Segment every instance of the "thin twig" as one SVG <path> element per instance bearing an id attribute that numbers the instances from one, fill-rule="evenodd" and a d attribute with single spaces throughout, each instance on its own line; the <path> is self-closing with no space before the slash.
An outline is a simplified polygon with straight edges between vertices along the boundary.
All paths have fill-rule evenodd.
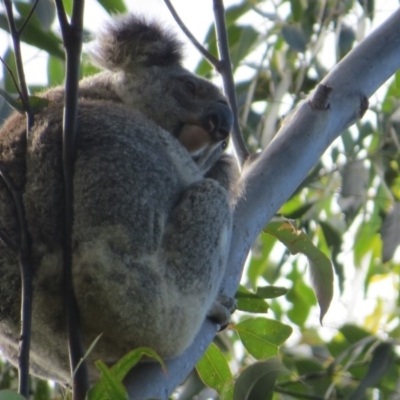
<path id="1" fill-rule="evenodd" d="M 17 189 L 12 180 L 8 175 L 4 167 L 0 163 L 0 175 L 12 196 L 16 209 L 20 232 L 21 243 L 18 249 L 18 255 L 21 272 L 21 291 L 22 295 L 21 304 L 21 332 L 19 356 L 19 393 L 28 399 L 29 393 L 29 358 L 31 334 L 32 308 L 32 295 L 33 291 L 32 284 L 32 268 L 31 257 L 30 240 L 26 222 L 24 206 L 21 192 Z M 10 249 L 17 248 L 11 243 Z M 1 238 L 4 242 L 4 237 Z"/>
<path id="2" fill-rule="evenodd" d="M 19 87 L 17 80 L 17 79 L 14 74 L 10 67 L 7 64 L 4 59 L 0 56 L 0 61 L 6 69 L 12 80 L 20 98 L 22 98 L 22 94 Z"/>
<path id="3" fill-rule="evenodd" d="M 22 194 L 14 185 L 11 179 L 6 173 L 5 169 L 2 167 L 1 175 L 12 195 L 15 204 L 20 230 L 20 235 L 21 241 L 18 253 L 19 262 L 21 273 L 21 331 L 19 355 L 19 393 L 28 399 L 29 393 L 29 366 L 30 350 L 32 318 L 33 278 L 33 267 L 31 253 L 31 243 L 25 216 L 25 212 Z M 8 0 L 4 0 L 4 4 L 6 11 L 10 32 L 12 38 L 19 83 L 19 86 L 11 72 L 11 75 L 21 99 L 26 115 L 27 120 L 26 129 L 26 137 L 28 137 L 34 122 L 34 117 L 30 103 L 28 89 L 26 82 L 22 59 L 20 35 L 16 27 L 13 11 L 12 1 Z M 29 13 L 26 23 L 31 18 L 32 13 Z"/>
<path id="4" fill-rule="evenodd" d="M 181 29 L 193 44 L 209 63 L 215 67 L 217 71 L 220 69 L 220 60 L 218 59 L 207 50 L 195 37 L 183 22 L 173 6 L 170 0 L 164 0 L 165 3 L 173 17 Z"/>
<path id="5" fill-rule="evenodd" d="M 31 8 L 31 9 L 28 14 L 24 22 L 18 31 L 18 33 L 20 36 L 22 35 L 24 30 L 31 18 L 38 4 L 39 0 L 35 0 L 35 2 Z"/>
<path id="6" fill-rule="evenodd" d="M 29 133 L 33 124 L 34 117 L 29 100 L 29 95 L 27 86 L 25 76 L 22 59 L 21 47 L 20 34 L 16 27 L 13 12 L 13 8 L 11 0 L 4 0 L 4 4 L 6 11 L 10 32 L 12 38 L 16 64 L 19 82 L 19 87 L 21 94 L 21 100 L 24 106 L 27 118 L 27 136 Z"/>
<path id="7" fill-rule="evenodd" d="M 72 280 L 72 241 L 73 217 L 73 167 L 75 156 L 75 139 L 77 127 L 78 103 L 78 89 L 82 43 L 84 0 L 74 0 L 71 22 L 69 23 L 61 0 L 56 0 L 56 6 L 66 54 L 66 67 L 65 102 L 63 124 L 63 142 L 62 157 L 63 165 L 65 205 L 64 220 L 63 264 L 64 286 L 64 296 L 68 334 L 70 365 L 72 377 L 73 395 L 73 400 L 84 400 L 89 387 L 89 380 L 86 362 L 81 362 L 84 355 L 84 348 L 80 330 L 79 311 L 74 292 Z"/>
<path id="8" fill-rule="evenodd" d="M 229 50 L 229 46 L 225 20 L 225 10 L 223 0 L 213 0 L 214 18 L 215 19 L 216 33 L 218 44 L 218 48 L 220 56 L 220 66 L 219 71 L 222 77 L 223 81 L 224 90 L 227 97 L 234 116 L 232 138 L 235 152 L 240 165 L 243 165 L 249 154 L 247 147 L 242 135 L 239 123 L 238 110 L 235 88 Z"/>

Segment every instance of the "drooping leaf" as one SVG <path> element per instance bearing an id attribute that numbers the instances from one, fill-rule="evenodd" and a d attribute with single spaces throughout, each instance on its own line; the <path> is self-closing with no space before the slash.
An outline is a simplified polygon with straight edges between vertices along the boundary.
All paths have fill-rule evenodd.
<path id="1" fill-rule="evenodd" d="M 287 246 L 292 254 L 296 254 L 300 252 L 306 255 L 308 259 L 310 267 L 309 269 L 310 273 L 311 283 L 316 295 L 320 308 L 320 320 L 321 322 L 328 309 L 333 296 L 333 275 L 332 266 L 330 261 L 323 252 L 318 249 L 307 236 L 304 232 L 298 230 L 288 221 L 272 221 L 267 226 L 264 231 L 276 237 Z"/>
<path id="2" fill-rule="evenodd" d="M 392 344 L 388 343 L 382 343 L 377 346 L 373 352 L 373 356 L 371 361 L 369 364 L 367 372 L 352 395 L 350 397 L 351 400 L 361 400 L 365 399 L 367 389 L 374 386 L 379 383 L 379 382 L 393 364 L 394 360 L 393 348 Z"/>
<path id="3" fill-rule="evenodd" d="M 249 318 L 237 324 L 233 327 L 239 335 L 243 344 L 249 352 L 251 354 L 258 359 L 265 359 L 278 355 L 278 346 L 285 342 L 292 332 L 292 328 L 278 321 L 259 317 L 261 318 Z"/>
<path id="4" fill-rule="evenodd" d="M 217 391 L 221 398 L 229 400 L 233 398 L 233 389 L 232 384 L 233 378 L 229 366 L 225 357 L 219 348 L 212 342 L 209 347 L 196 366 L 196 369 L 202 381 L 209 387 Z"/>

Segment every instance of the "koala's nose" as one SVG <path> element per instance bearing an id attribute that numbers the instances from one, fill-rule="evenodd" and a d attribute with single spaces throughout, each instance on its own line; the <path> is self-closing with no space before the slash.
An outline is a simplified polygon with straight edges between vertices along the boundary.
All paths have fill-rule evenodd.
<path id="1" fill-rule="evenodd" d="M 225 102 L 220 101 L 214 103 L 208 110 L 206 118 L 210 127 L 209 132 L 213 140 L 217 142 L 225 140 L 229 134 L 232 128 L 233 122 L 233 116 L 232 112 L 230 108 Z"/>

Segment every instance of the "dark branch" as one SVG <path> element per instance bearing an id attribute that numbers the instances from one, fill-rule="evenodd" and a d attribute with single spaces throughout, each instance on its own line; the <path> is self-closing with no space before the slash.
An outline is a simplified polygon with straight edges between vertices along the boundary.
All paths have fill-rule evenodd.
<path id="1" fill-rule="evenodd" d="M 13 72 L 1 56 L 0 57 L 0 61 L 4 66 L 9 74 L 15 86 L 17 92 L 20 98 L 22 98 L 22 95 L 16 78 Z"/>
<path id="2" fill-rule="evenodd" d="M 181 29 L 193 44 L 198 50 L 205 58 L 206 60 L 218 70 L 220 69 L 220 61 L 207 50 L 195 37 L 183 22 L 176 11 L 172 4 L 170 0 L 164 0 L 164 1 L 170 12 L 173 17 Z"/>
<path id="3" fill-rule="evenodd" d="M 64 183 L 65 206 L 64 223 L 63 269 L 64 279 L 64 296 L 68 334 L 70 365 L 72 376 L 73 400 L 84 400 L 89 387 L 89 381 L 87 367 L 85 362 L 79 363 L 84 355 L 84 348 L 80 331 L 79 310 L 77 305 L 72 282 L 72 239 L 73 217 L 73 167 L 75 155 L 75 141 L 77 126 L 78 100 L 78 88 L 80 68 L 80 60 L 82 45 L 82 37 L 84 4 L 84 0 L 74 0 L 71 22 L 69 23 L 61 0 L 56 0 L 56 6 L 66 54 L 66 68 L 65 101 L 63 124 L 63 148 L 62 152 Z"/>
<path id="4" fill-rule="evenodd" d="M 31 9 L 28 15 L 20 29 L 19 28 L 18 34 L 21 35 L 22 35 L 24 30 L 31 18 L 36 8 L 39 1 L 40 0 L 35 0 L 35 2 L 31 8 Z"/>
<path id="5" fill-rule="evenodd" d="M 220 54 L 220 66 L 219 71 L 222 77 L 224 89 L 226 95 L 233 113 L 234 119 L 232 137 L 235 152 L 240 164 L 242 166 L 249 155 L 248 150 L 242 135 L 239 123 L 238 109 L 236 97 L 235 86 L 232 69 L 229 49 L 229 45 L 225 20 L 225 10 L 223 0 L 213 0 L 214 15 L 219 54 Z"/>
<path id="6" fill-rule="evenodd" d="M 11 0 L 4 0 L 4 4 L 6 11 L 9 27 L 10 33 L 12 38 L 16 64 L 19 82 L 19 87 L 21 98 L 27 117 L 27 135 L 29 135 L 30 130 L 33 125 L 33 121 L 34 117 L 29 100 L 29 95 L 25 77 L 22 59 L 21 48 L 20 34 L 16 27 L 13 13 L 13 9 Z"/>
<path id="7" fill-rule="evenodd" d="M 21 239 L 18 255 L 21 273 L 21 331 L 19 355 L 19 393 L 28 399 L 29 393 L 29 365 L 30 349 L 32 314 L 32 303 L 33 287 L 32 280 L 33 266 L 31 256 L 31 245 L 25 215 L 25 211 L 21 192 L 16 188 L 4 169 L 2 167 L 1 175 L 12 195 L 16 207 Z M 23 30 L 24 25 L 19 33 L 16 27 L 11 0 L 4 0 L 4 4 L 6 11 L 10 32 L 13 42 L 19 85 L 11 72 L 11 76 L 15 84 L 22 101 L 27 118 L 26 135 L 28 137 L 34 122 L 34 118 L 29 99 L 29 95 L 25 77 L 22 59 L 21 48 L 20 35 Z M 28 15 L 27 22 L 31 18 L 33 11 Z"/>
<path id="8" fill-rule="evenodd" d="M 19 393 L 28 399 L 29 393 L 29 359 L 31 332 L 32 308 L 32 266 L 31 259 L 30 240 L 26 223 L 24 206 L 21 192 L 15 186 L 12 180 L 8 175 L 4 167 L 0 163 L 0 175 L 11 195 L 16 208 L 17 216 L 20 229 L 20 236 L 21 240 L 19 248 L 10 241 L 7 236 L 2 235 L 1 239 L 13 249 L 17 249 L 21 273 L 22 290 L 21 309 L 21 332 L 19 358 Z"/>

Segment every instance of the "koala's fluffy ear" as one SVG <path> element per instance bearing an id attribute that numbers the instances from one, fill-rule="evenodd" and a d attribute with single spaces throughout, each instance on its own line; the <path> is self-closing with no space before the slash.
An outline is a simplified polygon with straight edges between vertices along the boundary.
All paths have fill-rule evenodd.
<path id="1" fill-rule="evenodd" d="M 128 72 L 134 72 L 139 67 L 162 66 L 169 66 L 181 63 L 183 55 L 181 50 L 182 46 L 181 42 L 170 32 L 163 28 L 155 22 L 148 21 L 143 17 L 127 14 L 129 15 L 120 16 L 107 23 L 103 31 L 98 34 L 96 46 L 90 53 L 92 59 L 95 64 L 102 68 L 113 71 L 122 70 Z"/>

